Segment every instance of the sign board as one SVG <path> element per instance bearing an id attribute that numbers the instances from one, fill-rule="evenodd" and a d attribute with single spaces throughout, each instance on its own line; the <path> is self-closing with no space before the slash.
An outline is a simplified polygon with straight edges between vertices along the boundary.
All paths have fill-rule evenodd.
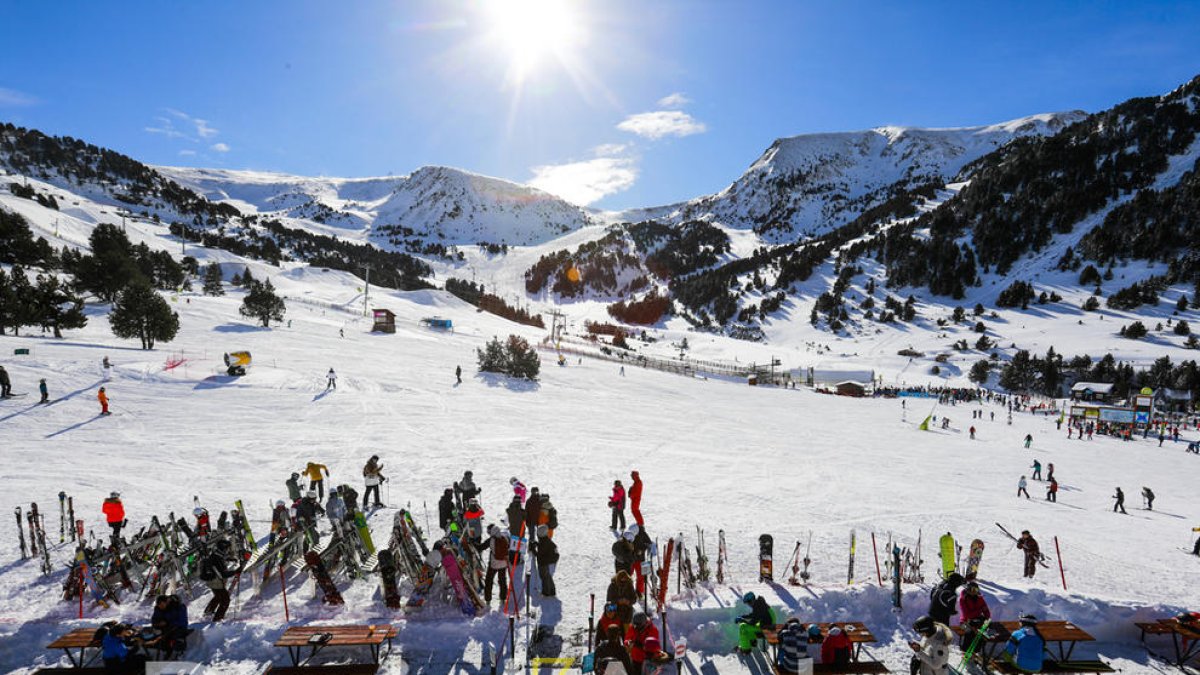
<path id="1" fill-rule="evenodd" d="M 1105 408 L 1106 409 L 1099 409 L 1099 418 L 1101 421 L 1126 424 L 1133 423 L 1135 420 L 1134 410 Z"/>
<path id="2" fill-rule="evenodd" d="M 1150 420 L 1150 413 L 1147 411 L 1137 411 L 1135 418 L 1136 423 L 1141 424 L 1148 424 Z"/>
<path id="3" fill-rule="evenodd" d="M 1135 400 L 1135 407 L 1142 408 L 1150 408 L 1152 405 L 1152 397 L 1148 396 L 1137 396 Z"/>
<path id="4" fill-rule="evenodd" d="M 1094 419 L 1099 419 L 1099 412 L 1100 412 L 1098 408 L 1085 408 L 1085 418 Z"/>

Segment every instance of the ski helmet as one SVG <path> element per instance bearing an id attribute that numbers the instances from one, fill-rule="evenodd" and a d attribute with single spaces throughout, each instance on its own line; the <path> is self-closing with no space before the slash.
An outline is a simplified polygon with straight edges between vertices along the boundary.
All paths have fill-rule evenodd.
<path id="1" fill-rule="evenodd" d="M 284 500 L 280 499 L 281 500 L 277 500 L 276 505 L 278 507 L 282 507 L 286 506 L 286 504 Z"/>
<path id="2" fill-rule="evenodd" d="M 120 493 L 116 491 L 114 491 L 110 493 L 110 498 L 114 499 L 118 499 L 120 497 Z"/>
<path id="3" fill-rule="evenodd" d="M 518 483 L 519 482 L 516 476 L 510 478 L 510 484 L 514 485 Z"/>
<path id="4" fill-rule="evenodd" d="M 1038 620 L 1036 616 L 1027 612 L 1026 614 L 1020 615 L 1019 620 L 1020 624 L 1024 626 L 1025 625 L 1031 626 L 1036 624 Z"/>
<path id="5" fill-rule="evenodd" d="M 807 629 L 807 633 L 810 638 L 819 638 L 821 635 L 821 631 L 820 627 L 816 624 L 810 624 Z"/>
<path id="6" fill-rule="evenodd" d="M 205 509 L 201 507 L 196 506 L 193 511 L 194 516 L 199 517 L 206 513 Z"/>
<path id="7" fill-rule="evenodd" d="M 927 615 L 923 615 L 916 620 L 912 625 L 913 630 L 918 633 L 923 635 L 927 635 L 932 633 L 934 629 L 934 620 Z"/>
<path id="8" fill-rule="evenodd" d="M 742 598 L 742 602 L 749 604 L 753 602 L 756 598 L 756 595 L 752 592 L 746 592 Z"/>

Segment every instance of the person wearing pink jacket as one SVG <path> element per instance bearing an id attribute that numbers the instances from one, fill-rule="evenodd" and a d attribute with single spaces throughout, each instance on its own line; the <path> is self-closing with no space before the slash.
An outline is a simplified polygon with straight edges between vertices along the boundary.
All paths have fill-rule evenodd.
<path id="1" fill-rule="evenodd" d="M 611 529 L 618 532 L 618 522 L 622 532 L 626 527 L 626 521 L 624 513 L 626 493 L 624 488 L 620 480 L 615 480 L 609 502 L 609 506 L 612 511 Z"/>

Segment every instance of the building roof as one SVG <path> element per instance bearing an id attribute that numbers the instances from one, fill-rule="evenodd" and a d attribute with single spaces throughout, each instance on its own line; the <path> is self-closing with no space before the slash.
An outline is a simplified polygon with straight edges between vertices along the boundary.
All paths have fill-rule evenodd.
<path id="1" fill-rule="evenodd" d="M 1072 387 L 1071 392 L 1081 392 L 1086 390 L 1090 390 L 1095 393 L 1110 394 L 1115 384 L 1109 383 L 1077 382 Z"/>

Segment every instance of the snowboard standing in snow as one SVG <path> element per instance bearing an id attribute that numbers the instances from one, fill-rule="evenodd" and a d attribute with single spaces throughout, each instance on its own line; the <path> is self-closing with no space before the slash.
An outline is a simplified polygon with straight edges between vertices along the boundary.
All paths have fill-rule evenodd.
<path id="1" fill-rule="evenodd" d="M 964 577 L 968 580 L 976 579 L 978 569 L 985 546 L 984 541 L 975 538 L 972 542 L 966 565 Z"/>
<path id="2" fill-rule="evenodd" d="M 391 549 L 384 549 L 379 551 L 378 560 L 378 565 L 381 578 L 383 592 L 386 606 L 395 609 L 400 607 L 401 603 L 399 590 L 397 582 L 397 570 L 395 558 Z"/>
<path id="3" fill-rule="evenodd" d="M 892 577 L 893 585 L 892 600 L 893 606 L 898 612 L 901 608 L 901 600 L 902 596 L 901 585 L 901 548 L 897 545 L 893 544 L 891 551 L 892 567 Z"/>
<path id="4" fill-rule="evenodd" d="M 451 546 L 444 546 L 442 552 L 442 559 L 443 567 L 454 591 L 455 596 L 458 600 L 460 608 L 464 615 L 475 617 L 482 603 L 477 603 L 476 599 L 471 597 L 471 593 L 463 576 L 458 560 L 454 554 Z"/>
<path id="5" fill-rule="evenodd" d="M 955 541 L 951 533 L 947 532 L 946 534 L 941 536 L 939 540 L 939 554 L 941 561 L 941 570 L 943 579 L 947 577 L 956 570 Z"/>
<path id="6" fill-rule="evenodd" d="M 854 582 L 854 570 L 856 546 L 856 532 L 852 529 L 850 537 L 849 562 L 848 569 L 848 585 L 852 585 Z"/>
<path id="7" fill-rule="evenodd" d="M 344 600 L 331 577 L 328 569 L 317 551 L 310 550 L 304 554 L 304 559 L 318 586 L 323 595 L 323 601 L 327 604 L 340 605 L 344 604 Z"/>
<path id="8" fill-rule="evenodd" d="M 759 578 L 760 582 L 773 582 L 773 536 L 769 534 L 764 534 L 759 537 Z"/>

